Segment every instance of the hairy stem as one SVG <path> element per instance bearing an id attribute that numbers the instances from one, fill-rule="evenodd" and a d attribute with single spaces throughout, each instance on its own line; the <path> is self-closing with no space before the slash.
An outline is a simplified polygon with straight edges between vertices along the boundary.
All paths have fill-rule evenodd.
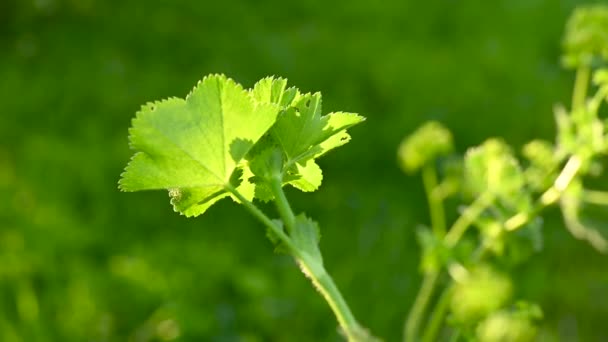
<path id="1" fill-rule="evenodd" d="M 422 322 L 422 319 L 432 296 L 439 277 L 439 272 L 436 271 L 432 272 L 427 272 L 424 276 L 423 281 L 407 319 L 404 329 L 404 341 L 409 342 L 417 341 L 418 337 L 418 331 Z"/>
<path id="2" fill-rule="evenodd" d="M 349 341 L 357 342 L 361 341 L 360 337 L 363 330 L 358 323 L 338 288 L 331 277 L 325 269 L 321 260 L 317 260 L 304 252 L 294 248 L 294 255 L 304 274 L 310 279 L 314 286 L 321 294 L 328 304 L 334 313 L 339 324 Z M 282 181 L 280 177 L 274 177 L 271 182 L 271 187 L 279 213 L 287 228 L 288 232 L 293 232 L 296 228 L 296 222 L 294 214 L 282 188 Z"/>

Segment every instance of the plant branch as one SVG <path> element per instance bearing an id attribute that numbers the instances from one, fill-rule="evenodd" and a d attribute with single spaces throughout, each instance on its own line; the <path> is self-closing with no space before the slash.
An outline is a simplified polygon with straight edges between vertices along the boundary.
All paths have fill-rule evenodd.
<path id="1" fill-rule="evenodd" d="M 282 188 L 282 180 L 280 176 L 276 176 L 272 178 L 270 183 L 271 189 L 275 199 L 274 201 L 277 207 L 279 214 L 284 222 L 289 234 L 295 229 L 295 216 L 290 206 L 288 201 Z"/>
<path id="2" fill-rule="evenodd" d="M 405 341 L 415 341 L 418 337 L 418 331 L 433 293 L 439 277 L 439 272 L 436 271 L 432 272 L 427 272 L 424 276 L 423 282 L 419 290 L 413 305 L 406 320 L 404 328 L 404 337 Z M 430 213 L 432 230 L 437 238 L 440 239 L 444 237 L 446 233 L 446 224 L 445 213 L 442 200 L 437 191 L 438 183 L 436 169 L 432 166 L 428 164 L 422 168 L 422 177 L 428 203 Z"/>
<path id="3" fill-rule="evenodd" d="M 424 278 L 413 305 L 408 316 L 404 329 L 404 342 L 410 342 L 417 341 L 418 337 L 418 333 L 424 314 L 432 296 L 440 274 L 437 270 L 432 272 L 427 272 L 424 276 Z"/>
<path id="4" fill-rule="evenodd" d="M 492 202 L 494 198 L 493 194 L 486 192 L 479 196 L 462 214 L 451 227 L 444 239 L 446 246 L 450 248 L 454 247 L 468 228 L 474 221 Z"/>
<path id="5" fill-rule="evenodd" d="M 546 207 L 557 202 L 563 193 L 578 173 L 582 164 L 582 159 L 573 154 L 569 159 L 564 167 L 554 182 L 554 184 L 541 195 L 537 204 L 529 213 L 519 213 L 508 219 L 505 223 L 505 229 L 508 231 L 514 231 L 522 227 L 527 223 Z"/>
<path id="6" fill-rule="evenodd" d="M 303 273 L 310 279 L 314 286 L 321 294 L 332 310 L 337 319 L 339 324 L 349 341 L 358 342 L 363 340 L 364 330 L 359 325 L 342 295 L 331 277 L 325 269 L 321 259 L 319 260 L 294 246 L 294 256 L 300 266 Z M 271 179 L 271 187 L 279 213 L 290 235 L 297 229 L 295 216 L 282 188 L 282 180 L 280 176 L 276 176 Z"/>
<path id="7" fill-rule="evenodd" d="M 444 290 L 439 299 L 431 315 L 431 317 L 421 341 L 424 342 L 432 342 L 437 341 L 437 336 L 440 330 L 444 317 L 447 312 L 454 287 L 453 280 Z"/>
<path id="8" fill-rule="evenodd" d="M 243 196 L 240 192 L 233 187 L 227 184 L 226 189 L 228 191 L 240 201 L 251 214 L 272 231 L 291 252 L 298 252 L 294 245 L 290 237 L 286 235 L 282 228 L 274 222 L 269 218 L 258 208 L 250 201 Z"/>
<path id="9" fill-rule="evenodd" d="M 608 206 L 608 192 L 593 190 L 584 190 L 582 196 L 583 201 L 592 204 L 604 206 Z"/>

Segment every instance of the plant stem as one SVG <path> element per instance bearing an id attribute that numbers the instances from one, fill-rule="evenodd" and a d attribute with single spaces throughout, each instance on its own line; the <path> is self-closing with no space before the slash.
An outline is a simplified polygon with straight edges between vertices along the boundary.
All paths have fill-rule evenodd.
<path id="1" fill-rule="evenodd" d="M 586 66 L 582 66 L 577 69 L 576 74 L 572 100 L 572 110 L 577 110 L 583 107 L 585 103 L 590 75 L 590 68 Z"/>
<path id="2" fill-rule="evenodd" d="M 582 161 L 580 157 L 574 155 L 569 158 L 564 167 L 554 182 L 554 184 L 541 195 L 535 207 L 529 213 L 517 213 L 506 221 L 504 226 L 507 231 L 514 231 L 522 227 L 546 207 L 557 202 L 578 173 L 582 165 Z"/>
<path id="3" fill-rule="evenodd" d="M 338 288 L 331 277 L 324 268 L 322 260 L 318 260 L 306 253 L 301 251 L 294 247 L 294 255 L 304 274 L 310 279 L 314 286 L 321 294 L 335 314 L 339 324 L 349 341 L 360 341 L 363 330 L 356 320 Z M 296 220 L 294 214 L 282 188 L 282 181 L 280 177 L 273 177 L 271 181 L 271 187 L 279 213 L 286 226 L 289 233 L 293 232 L 296 228 Z"/>
<path id="4" fill-rule="evenodd" d="M 607 206 L 608 204 L 608 192 L 592 190 L 584 190 L 583 193 L 582 198 L 585 202 L 597 205 Z"/>
<path id="5" fill-rule="evenodd" d="M 319 267 L 313 267 L 315 263 L 300 257 L 298 261 L 304 274 L 310 279 L 314 286 L 321 294 L 332 310 L 341 328 L 349 341 L 360 341 L 359 337 L 361 334 L 362 329 L 358 323 L 336 285 L 331 277 L 326 271 L 323 266 Z"/>
<path id="6" fill-rule="evenodd" d="M 426 164 L 422 170 L 422 174 L 423 182 L 427 198 L 430 213 L 432 230 L 438 238 L 442 238 L 445 234 L 446 229 L 445 214 L 442 201 L 435 191 L 437 187 L 437 174 L 435 169 L 431 164 Z"/>
<path id="7" fill-rule="evenodd" d="M 272 192 L 275 198 L 275 203 L 279 212 L 279 214 L 283 220 L 289 234 L 295 229 L 295 216 L 291 208 L 283 190 L 282 189 L 282 182 L 281 178 L 277 176 L 273 178 L 270 184 Z"/>
<path id="8" fill-rule="evenodd" d="M 404 328 L 404 337 L 405 341 L 414 341 L 417 339 L 420 326 L 433 293 L 439 277 L 439 272 L 435 271 L 433 272 L 427 272 L 424 276 L 423 281 L 409 314 L 406 320 Z M 442 239 L 446 233 L 445 213 L 442 201 L 437 192 L 437 174 L 435 168 L 428 163 L 422 170 L 422 176 L 430 213 L 432 230 L 438 239 Z"/>
<path id="9" fill-rule="evenodd" d="M 451 227 L 444 239 L 446 246 L 450 248 L 455 246 L 471 224 L 491 203 L 495 197 L 491 193 L 487 192 L 479 196 L 462 214 Z"/>
<path id="10" fill-rule="evenodd" d="M 437 341 L 437 336 L 440 330 L 444 317 L 447 312 L 449 304 L 451 299 L 454 286 L 452 281 L 451 284 L 446 287 L 440 297 L 431 315 L 431 317 L 421 341 L 424 342 L 432 342 Z"/>
<path id="11" fill-rule="evenodd" d="M 228 185 L 226 189 L 240 201 L 250 213 L 262 223 L 270 229 L 277 235 L 283 244 L 291 251 L 297 251 L 290 237 L 286 235 L 280 226 L 279 226 L 269 218 L 258 208 L 250 201 L 243 196 L 240 192 L 233 187 Z"/>
<path id="12" fill-rule="evenodd" d="M 434 271 L 432 272 L 427 272 L 424 276 L 424 278 L 406 322 L 404 329 L 404 341 L 409 342 L 417 341 L 418 335 L 418 331 L 427 307 L 430 300 L 439 277 L 439 271 Z"/>

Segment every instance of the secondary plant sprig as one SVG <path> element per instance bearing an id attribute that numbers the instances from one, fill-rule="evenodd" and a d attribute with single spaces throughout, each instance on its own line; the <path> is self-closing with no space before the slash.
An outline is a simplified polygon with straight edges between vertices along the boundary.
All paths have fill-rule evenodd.
<path id="1" fill-rule="evenodd" d="M 420 241 L 423 247 L 422 264 L 424 279 L 405 324 L 404 341 L 434 341 L 438 337 L 447 313 L 451 312 L 452 340 L 464 339 L 518 341 L 531 341 L 534 337 L 533 322 L 543 316 L 537 306 L 521 302 L 514 304 L 510 301 L 512 285 L 505 272 L 495 265 L 512 263 L 507 251 L 526 249 L 539 250 L 542 246 L 539 215 L 544 208 L 556 204 L 561 208 L 565 225 L 574 237 L 587 241 L 600 252 L 608 252 L 608 242 L 598 231 L 584 224 L 580 216 L 584 203 L 608 206 L 608 192 L 584 189 L 583 178 L 592 174 L 597 174 L 599 158 L 608 153 L 608 122 L 599 117 L 600 105 L 608 99 L 608 69 L 602 67 L 608 60 L 608 6 L 597 5 L 578 9 L 568 22 L 564 43 L 564 65 L 577 70 L 573 89 L 571 110 L 567 110 L 562 106 L 556 106 L 557 137 L 555 144 L 538 140 L 532 141 L 524 147 L 523 154 L 528 161 L 522 166 L 502 140 L 490 139 L 467 152 L 459 168 L 460 172 L 444 172 L 440 183 L 437 173 L 438 159 L 452 151 L 452 138 L 450 132 L 437 122 L 427 123 L 403 141 L 399 151 L 399 160 L 404 170 L 410 173 L 421 169 L 431 216 L 431 228 L 419 230 Z M 459 184 L 461 198 L 472 198 L 472 202 L 461 213 L 446 234 L 438 227 L 446 217 L 442 213 L 444 197 L 435 196 L 447 184 Z M 429 317 L 424 318 L 437 286 L 443 286 L 443 291 Z M 478 243 L 475 249 L 464 248 L 463 238 Z M 467 233 L 471 226 L 479 229 L 479 237 L 474 239 Z M 498 320 L 508 329 L 493 330 L 492 323 Z M 589 95 L 591 77 L 595 86 L 595 94 Z M 447 284 L 443 284 L 440 276 L 445 273 L 449 275 Z M 528 257 L 523 257 L 518 263 L 525 261 Z"/>

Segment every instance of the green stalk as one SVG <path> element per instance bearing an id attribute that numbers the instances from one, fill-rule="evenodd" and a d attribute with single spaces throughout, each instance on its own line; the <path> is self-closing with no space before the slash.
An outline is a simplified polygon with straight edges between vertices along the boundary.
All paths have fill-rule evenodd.
<path id="1" fill-rule="evenodd" d="M 424 276 L 423 281 L 409 314 L 406 320 L 404 328 L 404 341 L 415 341 L 418 337 L 418 332 L 438 280 L 439 276 L 439 272 L 427 272 Z M 438 239 L 444 238 L 446 230 L 446 224 L 445 213 L 442 200 L 437 194 L 437 174 L 435 168 L 427 163 L 422 170 L 422 176 L 430 213 L 432 230 Z"/>
<path id="2" fill-rule="evenodd" d="M 574 155 L 569 158 L 564 167 L 554 182 L 552 186 L 541 195 L 534 208 L 529 213 L 519 213 L 514 215 L 505 222 L 505 230 L 510 231 L 514 231 L 522 227 L 527 223 L 545 208 L 557 202 L 561 197 L 563 193 L 577 175 L 582 165 L 582 160 L 578 156 Z"/>
<path id="3" fill-rule="evenodd" d="M 438 238 L 442 238 L 445 234 L 446 229 L 445 214 L 442 201 L 435 190 L 437 187 L 437 174 L 435 168 L 427 163 L 422 170 L 422 174 L 423 182 L 427 198 L 431 220 L 431 224 L 433 231 Z"/>
<path id="4" fill-rule="evenodd" d="M 572 100 L 572 110 L 577 110 L 583 107 L 585 104 L 591 69 L 586 66 L 582 66 L 577 69 L 576 74 Z"/>
<path id="5" fill-rule="evenodd" d="M 599 191 L 593 190 L 584 190 L 583 193 L 582 197 L 583 201 L 587 202 L 588 203 L 597 205 L 606 206 L 608 205 L 608 192 Z"/>
<path id="6" fill-rule="evenodd" d="M 276 234 L 284 245 L 292 252 L 297 251 L 290 237 L 286 235 L 282 228 L 275 223 L 269 218 L 258 208 L 250 201 L 243 196 L 233 186 L 227 185 L 226 190 L 228 191 L 238 199 L 252 215 L 267 227 L 272 230 L 274 234 Z"/>
<path id="7" fill-rule="evenodd" d="M 321 294 L 328 304 L 334 313 L 339 324 L 349 341 L 356 342 L 362 341 L 363 330 L 356 320 L 338 288 L 331 277 L 325 269 L 322 263 L 297 249 L 293 248 L 293 253 L 304 274 L 310 279 L 314 286 Z M 279 213 L 287 228 L 288 232 L 292 232 L 296 229 L 295 225 L 296 223 L 295 216 L 288 202 L 282 187 L 282 181 L 280 177 L 273 177 L 270 185 L 272 190 Z"/>
<path id="8" fill-rule="evenodd" d="M 452 294 L 454 287 L 453 283 L 452 283 L 445 288 L 438 301 L 432 314 L 424 334 L 421 341 L 424 342 L 432 342 L 437 341 L 437 336 L 439 332 L 444 319 L 445 314 L 447 313 Z"/>
<path id="9" fill-rule="evenodd" d="M 483 211 L 492 203 L 494 196 L 490 193 L 486 192 L 479 196 L 462 214 L 451 227 L 444 239 L 445 244 L 450 248 L 455 246 L 468 228 Z"/>
<path id="10" fill-rule="evenodd" d="M 288 233 L 292 233 L 295 228 L 295 216 L 291 208 L 284 192 L 282 188 L 282 180 L 278 177 L 273 177 L 271 184 L 271 189 L 273 194 L 275 198 L 275 203 L 277 207 L 279 213 L 287 229 Z"/>
<path id="11" fill-rule="evenodd" d="M 424 315 L 433 293 L 439 277 L 439 271 L 427 272 L 424 276 L 423 281 L 407 319 L 404 329 L 404 341 L 409 342 L 417 341 L 418 336 L 418 332 Z"/>

